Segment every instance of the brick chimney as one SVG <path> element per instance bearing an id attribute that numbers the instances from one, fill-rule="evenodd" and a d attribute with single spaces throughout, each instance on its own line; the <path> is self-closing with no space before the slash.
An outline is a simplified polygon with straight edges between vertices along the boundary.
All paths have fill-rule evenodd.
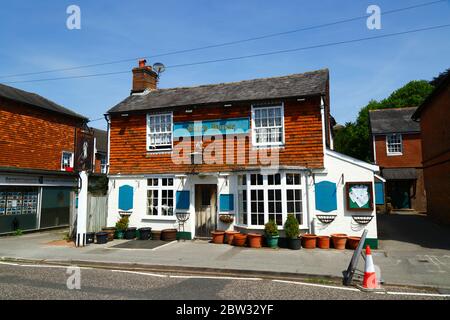
<path id="1" fill-rule="evenodd" d="M 139 67 L 137 67 L 132 70 L 133 74 L 133 80 L 131 94 L 141 93 L 148 89 L 149 90 L 156 90 L 157 88 L 158 74 L 154 71 L 153 71 L 151 66 L 147 66 L 146 63 L 147 62 L 144 58 L 139 61 Z"/>

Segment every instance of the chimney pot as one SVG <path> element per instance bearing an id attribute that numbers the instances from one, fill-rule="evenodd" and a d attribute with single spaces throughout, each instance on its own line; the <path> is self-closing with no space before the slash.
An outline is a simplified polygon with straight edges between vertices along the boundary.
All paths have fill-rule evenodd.
<path id="1" fill-rule="evenodd" d="M 140 59 L 139 62 L 139 66 L 140 68 L 144 68 L 146 65 L 146 61 L 147 63 L 146 59 Z"/>

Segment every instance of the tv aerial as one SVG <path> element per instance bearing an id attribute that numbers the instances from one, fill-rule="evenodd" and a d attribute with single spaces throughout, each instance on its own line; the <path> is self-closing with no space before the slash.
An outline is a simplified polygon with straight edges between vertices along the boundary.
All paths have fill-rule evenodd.
<path id="1" fill-rule="evenodd" d="M 165 71 L 166 67 L 165 68 L 164 64 L 158 62 L 154 64 L 153 65 L 153 69 L 158 75 L 158 76 Z"/>

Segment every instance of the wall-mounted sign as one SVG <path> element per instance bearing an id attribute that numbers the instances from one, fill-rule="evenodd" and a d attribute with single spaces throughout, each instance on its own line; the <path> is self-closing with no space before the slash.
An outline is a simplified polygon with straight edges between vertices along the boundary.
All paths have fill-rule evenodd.
<path id="1" fill-rule="evenodd" d="M 369 211 L 373 210 L 373 191 L 371 182 L 346 182 L 346 195 L 347 209 L 356 211 L 369 210 Z"/>
<path id="2" fill-rule="evenodd" d="M 223 135 L 228 134 L 248 134 L 250 127 L 250 122 L 249 118 L 235 118 L 233 119 L 207 120 L 208 121 L 184 122 L 174 123 L 173 128 L 174 131 L 173 134 L 175 138 L 181 137 L 185 137 L 202 136 L 206 134 L 219 134 L 218 132 Z"/>

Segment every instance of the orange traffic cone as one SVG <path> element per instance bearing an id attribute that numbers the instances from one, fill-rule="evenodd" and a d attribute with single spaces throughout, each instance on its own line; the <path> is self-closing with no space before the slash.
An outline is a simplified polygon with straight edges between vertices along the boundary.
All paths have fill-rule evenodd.
<path id="1" fill-rule="evenodd" d="M 363 288 L 368 289 L 378 289 L 378 285 L 376 277 L 376 273 L 375 270 L 371 253 L 370 247 L 368 244 L 366 247 L 365 272 L 364 270 L 364 273 Z"/>

